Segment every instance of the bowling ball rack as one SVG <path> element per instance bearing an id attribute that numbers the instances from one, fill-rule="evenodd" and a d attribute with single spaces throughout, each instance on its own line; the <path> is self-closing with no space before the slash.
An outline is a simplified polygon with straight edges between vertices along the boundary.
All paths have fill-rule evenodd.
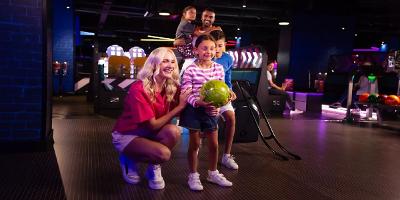
<path id="1" fill-rule="evenodd" d="M 375 122 L 379 128 L 379 126 L 382 126 L 387 124 L 389 124 L 385 122 L 393 122 L 393 124 L 400 122 L 400 106 L 398 105 L 387 105 L 379 103 L 357 102 L 353 103 L 358 107 L 363 107 L 361 108 L 366 109 L 367 113 L 365 117 L 360 117 L 360 115 L 356 115 L 352 113 L 343 120 L 346 122 L 354 123 L 369 122 Z M 372 116 L 373 112 L 376 112 L 376 121 Z M 394 127 L 394 129 L 399 129 L 395 127 Z"/>

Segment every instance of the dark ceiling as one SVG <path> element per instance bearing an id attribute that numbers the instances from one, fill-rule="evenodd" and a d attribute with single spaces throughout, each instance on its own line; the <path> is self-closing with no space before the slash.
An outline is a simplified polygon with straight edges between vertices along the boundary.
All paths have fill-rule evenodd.
<path id="1" fill-rule="evenodd" d="M 193 5 L 197 8 L 198 20 L 203 9 L 207 7 L 213 8 L 216 12 L 216 18 L 215 25 L 221 25 L 229 40 L 239 35 L 246 35 L 250 37 L 253 44 L 259 44 L 272 49 L 276 49 L 279 39 L 279 30 L 278 21 L 282 19 L 289 19 L 298 13 L 305 13 L 318 15 L 322 14 L 327 15 L 354 16 L 356 20 L 356 30 L 355 47 L 368 47 L 376 42 L 395 37 L 400 37 L 400 0 L 360 0 L 356 1 L 346 0 L 327 1 L 307 0 L 218 0 L 195 0 L 191 1 L 185 0 L 170 1 L 144 0 L 132 0 L 128 1 L 114 0 L 97 1 L 93 0 L 75 0 L 74 5 L 75 12 L 80 18 L 80 29 L 97 33 L 100 43 L 107 45 L 115 42 L 122 46 L 143 45 L 151 45 L 147 43 L 140 42 L 140 38 L 145 38 L 149 35 L 155 35 L 173 38 L 180 19 L 181 10 L 188 5 Z M 166 11 L 171 12 L 171 16 L 165 17 L 157 15 L 158 11 Z M 146 10 L 154 15 L 150 17 L 144 17 Z M 245 2 L 246 8 L 241 7 Z M 163 43 L 158 45 L 172 45 Z"/>

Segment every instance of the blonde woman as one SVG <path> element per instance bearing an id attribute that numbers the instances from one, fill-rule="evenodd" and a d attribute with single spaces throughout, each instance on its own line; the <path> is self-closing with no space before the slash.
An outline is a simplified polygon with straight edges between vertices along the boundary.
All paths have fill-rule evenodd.
<path id="1" fill-rule="evenodd" d="M 153 189 L 162 189 L 166 186 L 161 173 L 161 168 L 160 164 L 169 160 L 171 155 L 171 150 L 175 145 L 179 138 L 180 132 L 177 126 L 170 123 L 171 119 L 182 111 L 185 107 L 190 90 L 182 91 L 180 95 L 176 95 L 179 81 L 179 71 L 176 58 L 172 50 L 162 47 L 156 49 L 150 54 L 138 76 L 138 80 L 132 84 L 125 99 L 123 112 L 116 122 L 112 133 L 114 146 L 120 154 L 120 161 L 123 173 L 123 177 L 125 181 L 131 184 L 135 184 L 139 182 L 140 178 L 136 164 L 138 162 L 145 162 L 149 164 L 145 175 L 148 180 L 149 187 Z"/>

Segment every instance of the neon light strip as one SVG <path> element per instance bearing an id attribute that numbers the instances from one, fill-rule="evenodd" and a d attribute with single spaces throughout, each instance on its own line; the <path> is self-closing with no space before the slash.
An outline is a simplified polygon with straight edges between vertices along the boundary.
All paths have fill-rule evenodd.
<path id="1" fill-rule="evenodd" d="M 170 38 L 158 36 L 149 35 L 146 37 L 153 38 L 163 40 L 175 40 L 172 38 Z"/>
<path id="2" fill-rule="evenodd" d="M 140 41 L 153 42 L 172 42 L 175 40 L 171 39 L 173 40 L 167 40 L 153 39 L 140 39 Z"/>
<path id="3" fill-rule="evenodd" d="M 376 47 L 372 47 L 368 49 L 353 49 L 353 52 L 376 52 L 380 51 L 380 49 Z"/>

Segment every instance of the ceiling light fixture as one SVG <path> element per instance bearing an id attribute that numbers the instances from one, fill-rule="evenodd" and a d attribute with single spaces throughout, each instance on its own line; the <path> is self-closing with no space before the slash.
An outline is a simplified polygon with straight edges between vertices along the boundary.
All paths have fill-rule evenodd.
<path id="1" fill-rule="evenodd" d="M 280 26 L 286 26 L 290 24 L 290 23 L 286 21 L 282 21 L 278 23 Z"/>
<path id="2" fill-rule="evenodd" d="M 154 12 L 148 11 L 146 11 L 143 16 L 146 17 L 150 17 L 154 16 Z"/>
<path id="3" fill-rule="evenodd" d="M 94 32 L 80 31 L 80 35 L 85 36 L 93 36 L 96 34 Z"/>
<path id="4" fill-rule="evenodd" d="M 170 16 L 170 13 L 168 12 L 159 12 L 159 15 L 162 16 Z"/>

